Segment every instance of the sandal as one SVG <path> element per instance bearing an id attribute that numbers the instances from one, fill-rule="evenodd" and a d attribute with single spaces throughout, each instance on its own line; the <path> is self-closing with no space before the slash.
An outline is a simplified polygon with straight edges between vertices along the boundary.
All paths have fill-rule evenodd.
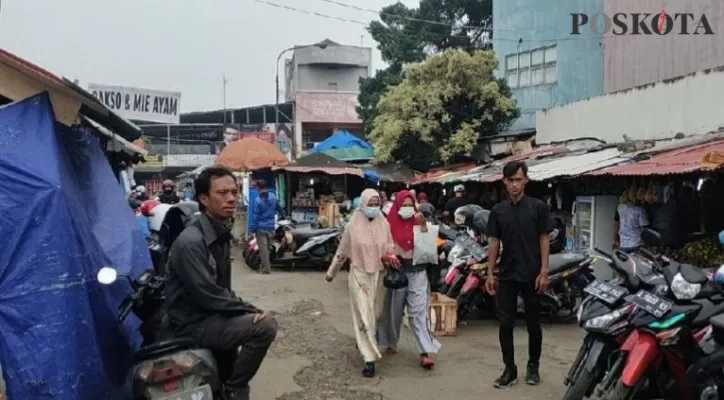
<path id="1" fill-rule="evenodd" d="M 436 363 L 434 359 L 430 357 L 426 354 L 424 354 L 420 356 L 420 364 L 422 368 L 428 369 L 432 369 L 435 365 Z"/>
<path id="2" fill-rule="evenodd" d="M 363 369 L 362 373 L 364 377 L 370 378 L 374 377 L 375 373 L 375 363 L 371 362 L 366 362 Z"/>

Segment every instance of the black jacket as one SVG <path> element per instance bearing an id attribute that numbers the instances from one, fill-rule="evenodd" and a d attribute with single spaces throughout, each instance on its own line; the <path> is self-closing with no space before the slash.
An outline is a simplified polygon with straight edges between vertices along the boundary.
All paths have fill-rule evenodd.
<path id="1" fill-rule="evenodd" d="M 173 193 L 161 193 L 158 197 L 160 202 L 166 204 L 176 204 L 180 202 L 180 198 L 176 194 L 172 192 Z"/>
<path id="2" fill-rule="evenodd" d="M 219 226 L 206 215 L 200 215 L 188 225 L 171 246 L 168 262 L 168 277 L 165 290 L 166 306 L 171 331 L 185 330 L 199 323 L 211 315 L 221 314 L 230 316 L 261 312 L 257 308 L 237 297 L 231 287 L 230 233 L 226 228 Z"/>

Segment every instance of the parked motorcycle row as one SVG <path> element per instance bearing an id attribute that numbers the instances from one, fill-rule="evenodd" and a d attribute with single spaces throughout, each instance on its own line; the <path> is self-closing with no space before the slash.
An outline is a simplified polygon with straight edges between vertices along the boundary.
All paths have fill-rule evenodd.
<path id="1" fill-rule="evenodd" d="M 631 255 L 617 250 L 610 254 L 597 250 L 608 258 L 616 276 L 612 281 L 595 280 L 584 289 L 587 295 L 577 314 L 579 325 L 587 332 L 578 354 L 564 380 L 568 387 L 563 400 L 578 400 L 588 397 L 596 397 L 606 400 L 618 400 L 663 398 L 667 399 L 712 400 L 724 398 L 724 300 L 724 287 L 712 281 L 712 276 L 697 266 L 679 263 L 647 250 Z M 642 237 L 647 246 L 660 246 L 662 238 L 653 230 L 644 230 Z"/>

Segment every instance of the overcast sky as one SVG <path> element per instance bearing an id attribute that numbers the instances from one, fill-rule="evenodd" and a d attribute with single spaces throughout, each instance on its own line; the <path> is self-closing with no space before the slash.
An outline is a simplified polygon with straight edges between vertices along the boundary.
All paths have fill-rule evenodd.
<path id="1" fill-rule="evenodd" d="M 227 99 L 230 108 L 250 106 L 274 102 L 275 59 L 280 51 L 291 46 L 317 42 L 326 38 L 345 44 L 377 47 L 362 25 L 305 14 L 247 0 L 0 0 L 0 46 L 59 75 L 78 80 L 84 88 L 90 83 L 129 86 L 182 92 L 182 112 L 223 108 L 222 75 L 227 75 Z M 328 3 L 322 0 L 269 0 L 274 3 L 339 17 L 368 22 L 376 18 L 374 14 Z M 390 0 L 340 0 L 340 2 L 377 10 L 394 2 Z M 373 69 L 384 67 L 376 48 L 373 52 Z M 413 7 L 419 0 L 402 0 Z"/>

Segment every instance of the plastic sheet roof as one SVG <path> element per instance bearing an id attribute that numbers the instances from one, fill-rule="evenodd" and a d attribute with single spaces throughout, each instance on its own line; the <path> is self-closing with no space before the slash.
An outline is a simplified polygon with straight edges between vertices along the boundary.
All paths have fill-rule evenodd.
<path id="1" fill-rule="evenodd" d="M 550 161 L 530 166 L 529 171 L 529 178 L 534 181 L 542 181 L 558 177 L 577 176 L 592 171 L 618 164 L 620 161 L 619 156 L 623 153 L 615 148 L 610 148 L 597 151 L 565 155 L 559 158 L 555 158 Z"/>

